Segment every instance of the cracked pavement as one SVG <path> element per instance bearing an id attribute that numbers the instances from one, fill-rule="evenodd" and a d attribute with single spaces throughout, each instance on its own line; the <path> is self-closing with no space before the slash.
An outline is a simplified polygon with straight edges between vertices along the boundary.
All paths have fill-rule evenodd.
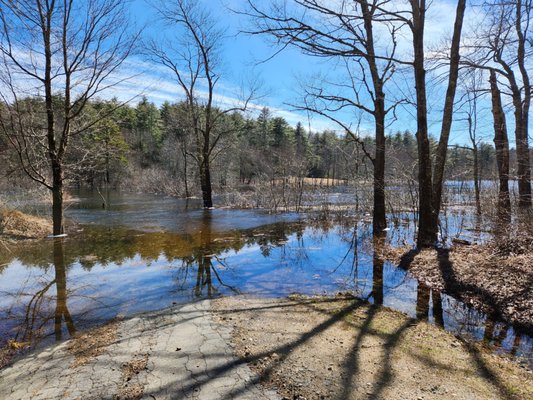
<path id="1" fill-rule="evenodd" d="M 211 316 L 209 299 L 172 307 L 161 311 L 142 314 L 120 322 L 117 339 L 107 346 L 103 353 L 91 359 L 84 365 L 73 367 L 74 357 L 67 349 L 68 341 L 53 345 L 22 357 L 0 372 L 0 399 L 8 400 L 31 399 L 133 399 L 280 399 L 277 394 L 262 387 L 258 382 L 258 378 L 242 360 L 236 358 L 230 345 L 231 327 L 215 322 Z M 148 355 L 147 367 L 132 376 L 124 377 L 123 368 L 130 360 Z M 132 396 L 128 390 L 135 387 L 141 389 L 142 396 Z"/>

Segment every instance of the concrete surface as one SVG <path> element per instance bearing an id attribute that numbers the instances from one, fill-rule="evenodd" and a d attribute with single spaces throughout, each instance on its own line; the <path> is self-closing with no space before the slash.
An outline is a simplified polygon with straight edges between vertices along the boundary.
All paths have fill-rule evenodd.
<path id="1" fill-rule="evenodd" d="M 275 392 L 264 390 L 257 382 L 257 378 L 245 363 L 235 358 L 230 343 L 230 328 L 211 319 L 208 299 L 155 312 L 143 314 L 119 323 L 117 339 L 107 346 L 102 354 L 90 359 L 88 363 L 77 367 L 73 367 L 74 357 L 67 349 L 67 341 L 30 354 L 17 360 L 10 366 L 0 371 L 0 399 L 6 400 L 92 399 L 279 399 Z M 122 367 L 132 360 L 148 356 L 147 367 L 125 381 Z"/>

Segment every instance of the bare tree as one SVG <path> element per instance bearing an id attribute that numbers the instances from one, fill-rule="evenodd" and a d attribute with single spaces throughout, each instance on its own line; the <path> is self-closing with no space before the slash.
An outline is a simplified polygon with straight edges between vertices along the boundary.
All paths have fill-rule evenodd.
<path id="1" fill-rule="evenodd" d="M 0 114 L 0 128 L 16 151 L 21 167 L 31 179 L 43 185 L 52 192 L 53 204 L 53 235 L 63 234 L 63 198 L 65 175 L 69 168 L 66 159 L 72 137 L 83 134 L 108 115 L 98 115 L 88 119 L 83 110 L 91 99 L 119 82 L 112 77 L 132 51 L 137 36 L 128 34 L 124 4 L 123 0 L 91 0 L 80 2 L 69 0 L 1 0 L 0 5 L 0 54 L 2 63 L 1 76 L 3 108 Z"/>
<path id="2" fill-rule="evenodd" d="M 502 105 L 501 94 L 498 86 L 496 72 L 492 69 L 490 72 L 490 86 L 492 102 L 492 113 L 494 121 L 494 142 L 495 146 L 499 180 L 498 209 L 500 215 L 510 217 L 511 208 L 508 179 L 509 181 L 509 144 L 507 130 L 505 113 Z"/>
<path id="3" fill-rule="evenodd" d="M 519 206 L 529 210 L 532 204 L 531 191 L 531 170 L 529 148 L 529 116 L 532 93 L 532 89 L 529 76 L 531 67 L 530 61 L 533 54 L 533 38 L 530 26 L 532 20 L 533 6 L 533 0 L 491 0 L 485 2 L 483 6 L 486 16 L 485 29 L 479 29 L 471 47 L 471 53 L 465 61 L 467 65 L 496 72 L 497 76 L 504 78 L 504 92 L 510 96 L 514 111 L 515 136 L 517 156 L 517 173 L 519 196 Z"/>
<path id="4" fill-rule="evenodd" d="M 224 116 L 236 111 L 244 111 L 255 94 L 254 89 L 234 106 L 225 107 L 217 106 L 216 98 L 221 66 L 220 52 L 224 33 L 213 16 L 199 2 L 191 0 L 158 1 L 155 6 L 162 21 L 174 29 L 172 40 L 152 40 L 147 47 L 147 53 L 152 60 L 169 69 L 185 96 L 186 118 L 185 123 L 195 142 L 195 151 L 186 153 L 197 162 L 204 207 L 208 208 L 213 207 L 211 175 L 211 164 L 219 153 L 221 140 L 231 131 L 221 123 Z"/>
<path id="5" fill-rule="evenodd" d="M 423 246 L 431 245 L 436 241 L 437 237 L 436 227 L 434 223 L 434 219 L 432 197 L 432 176 L 431 153 L 428 131 L 427 108 L 426 75 L 424 52 L 424 39 L 426 8 L 426 4 L 425 0 L 410 0 L 412 13 L 412 20 L 408 21 L 412 32 L 413 42 L 413 65 L 416 91 L 417 129 L 416 133 L 418 153 L 419 206 L 419 220 L 417 244 L 422 247 Z"/>
<path id="6" fill-rule="evenodd" d="M 466 5 L 466 0 L 458 0 L 453 33 L 449 55 L 449 69 L 448 82 L 442 119 L 441 131 L 437 151 L 433 175 L 432 204 L 433 220 L 431 228 L 435 234 L 438 229 L 439 217 L 442 200 L 442 192 L 444 180 L 444 174 L 450 133 L 453 120 L 455 98 L 459 74 L 460 54 L 460 46 L 463 22 Z"/>
<path id="7" fill-rule="evenodd" d="M 486 92 L 482 86 L 483 71 L 477 70 L 468 70 L 464 75 L 460 86 L 464 94 L 462 97 L 464 113 L 466 116 L 467 130 L 471 145 L 468 149 L 472 152 L 473 158 L 473 172 L 474 190 L 476 210 L 477 215 L 481 215 L 482 211 L 480 198 L 481 184 L 479 154 L 479 149 L 480 139 L 478 134 L 479 100 L 482 95 Z"/>
<path id="8" fill-rule="evenodd" d="M 260 6 L 258 1 L 248 0 L 248 10 L 241 13 L 251 17 L 256 27 L 248 33 L 270 35 L 281 48 L 293 46 L 312 56 L 334 59 L 343 66 L 347 76 L 343 76 L 343 82 L 323 79 L 315 84 L 306 84 L 304 91 L 304 105 L 291 105 L 296 109 L 308 111 L 324 116 L 337 124 L 361 146 L 364 153 L 372 163 L 374 169 L 373 182 L 374 197 L 373 220 L 373 231 L 375 235 L 381 234 L 386 226 L 385 203 L 385 132 L 387 119 L 401 101 L 386 101 L 385 86 L 393 75 L 397 66 L 401 61 L 395 59 L 397 47 L 397 35 L 402 24 L 391 20 L 383 10 L 391 0 L 365 0 L 345 1 L 330 3 L 317 0 L 293 0 L 287 4 L 283 3 L 271 2 L 271 7 Z M 373 155 L 368 151 L 355 128 L 358 124 L 344 121 L 340 113 L 350 109 L 371 116 L 374 122 L 375 132 L 375 150 Z M 380 40 L 384 36 L 388 39 Z"/>
<path id="9" fill-rule="evenodd" d="M 457 84 L 460 57 L 459 56 L 460 44 L 466 1 L 462 0 L 457 1 L 456 13 L 453 33 L 450 50 L 448 83 L 442 120 L 442 125 L 435 168 L 435 175 L 433 175 L 428 127 L 425 54 L 424 42 L 426 15 L 429 4 L 426 0 L 409 0 L 409 10 L 382 10 L 388 14 L 390 19 L 402 22 L 408 26 L 412 34 L 413 56 L 412 64 L 416 91 L 417 138 L 418 156 L 419 204 L 419 215 L 417 245 L 421 247 L 431 246 L 436 242 L 438 234 L 438 223 L 445 163 L 449 138 L 453 115 L 453 108 Z"/>
<path id="10" fill-rule="evenodd" d="M 288 7 L 286 3 L 276 3 L 269 9 L 260 8 L 254 0 L 248 0 L 251 11 L 247 12 L 257 22 L 257 29 L 251 33 L 270 34 L 283 46 L 293 45 L 312 55 L 324 57 L 342 57 L 355 60 L 361 67 L 362 74 L 351 76 L 354 98 L 329 94 L 321 87 L 314 90 L 311 94 L 322 103 L 322 107 L 306 104 L 305 108 L 323 115 L 341 124 L 347 131 L 352 132 L 339 118 L 331 114 L 351 106 L 373 115 L 376 123 L 376 155 L 367 154 L 374 164 L 374 226 L 379 229 L 384 220 L 384 204 L 380 186 L 383 187 L 382 171 L 384 151 L 384 116 L 395 107 L 384 108 L 384 84 L 389 80 L 397 65 L 408 65 L 413 68 L 416 92 L 419 195 L 419 213 L 418 246 L 432 245 L 437 239 L 438 218 L 447 147 L 452 120 L 459 65 L 459 48 L 466 1 L 458 0 L 450 54 L 450 69 L 442 123 L 441 137 L 437 159 L 435 180 L 433 176 L 428 128 L 425 57 L 424 48 L 425 19 L 428 5 L 425 0 L 409 0 L 406 8 L 391 0 L 359 1 L 342 1 L 329 6 L 324 2 L 316 0 L 293 0 Z M 396 57 L 396 35 L 405 26 L 412 32 L 413 61 L 402 61 Z M 377 25 L 381 28 L 379 33 L 389 32 L 391 46 L 386 52 L 379 51 L 374 39 Z M 354 80 L 367 90 L 374 108 L 367 108 L 359 96 L 360 88 L 353 84 Z M 369 71 L 370 79 L 366 79 L 365 71 Z"/>

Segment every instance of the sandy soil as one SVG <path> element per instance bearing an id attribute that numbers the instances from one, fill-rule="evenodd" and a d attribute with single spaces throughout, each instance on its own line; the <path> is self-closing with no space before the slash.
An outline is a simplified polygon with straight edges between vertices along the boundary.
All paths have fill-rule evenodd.
<path id="1" fill-rule="evenodd" d="M 270 300 L 240 297 L 229 297 L 217 300 L 212 304 L 218 319 L 233 326 L 233 344 L 238 355 L 246 360 L 259 375 L 266 386 L 277 389 L 284 399 L 524 399 L 533 397 L 532 372 L 504 358 L 490 354 L 473 345 L 465 343 L 438 328 L 423 322 L 418 323 L 398 312 L 366 304 L 352 298 L 317 298 L 295 297 L 284 300 Z"/>

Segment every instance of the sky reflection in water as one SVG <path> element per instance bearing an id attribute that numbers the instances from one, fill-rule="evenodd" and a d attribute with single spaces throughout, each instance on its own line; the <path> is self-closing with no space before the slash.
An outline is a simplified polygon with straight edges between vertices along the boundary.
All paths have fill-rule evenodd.
<path id="1" fill-rule="evenodd" d="M 242 293 L 270 297 L 282 297 L 296 292 L 306 294 L 333 294 L 339 291 L 349 291 L 362 298 L 402 311 L 412 317 L 428 320 L 454 333 L 479 339 L 486 339 L 504 351 L 531 358 L 533 340 L 526 335 L 516 335 L 511 327 L 488 320 L 486 316 L 443 294 L 436 293 L 420 284 L 403 270 L 374 256 L 374 244 L 366 223 L 327 226 L 297 221 L 297 215 L 276 216 L 256 211 L 220 210 L 200 210 L 198 206 L 173 199 L 148 196 L 117 196 L 111 200 L 111 210 L 102 210 L 97 198 L 89 197 L 68 211 L 69 217 L 84 225 L 85 230 L 62 241 L 50 240 L 29 245 L 11 254 L 0 254 L 0 339 L 36 342 L 43 338 L 64 339 L 78 330 L 104 322 L 120 314 L 126 316 L 204 297 Z"/>

